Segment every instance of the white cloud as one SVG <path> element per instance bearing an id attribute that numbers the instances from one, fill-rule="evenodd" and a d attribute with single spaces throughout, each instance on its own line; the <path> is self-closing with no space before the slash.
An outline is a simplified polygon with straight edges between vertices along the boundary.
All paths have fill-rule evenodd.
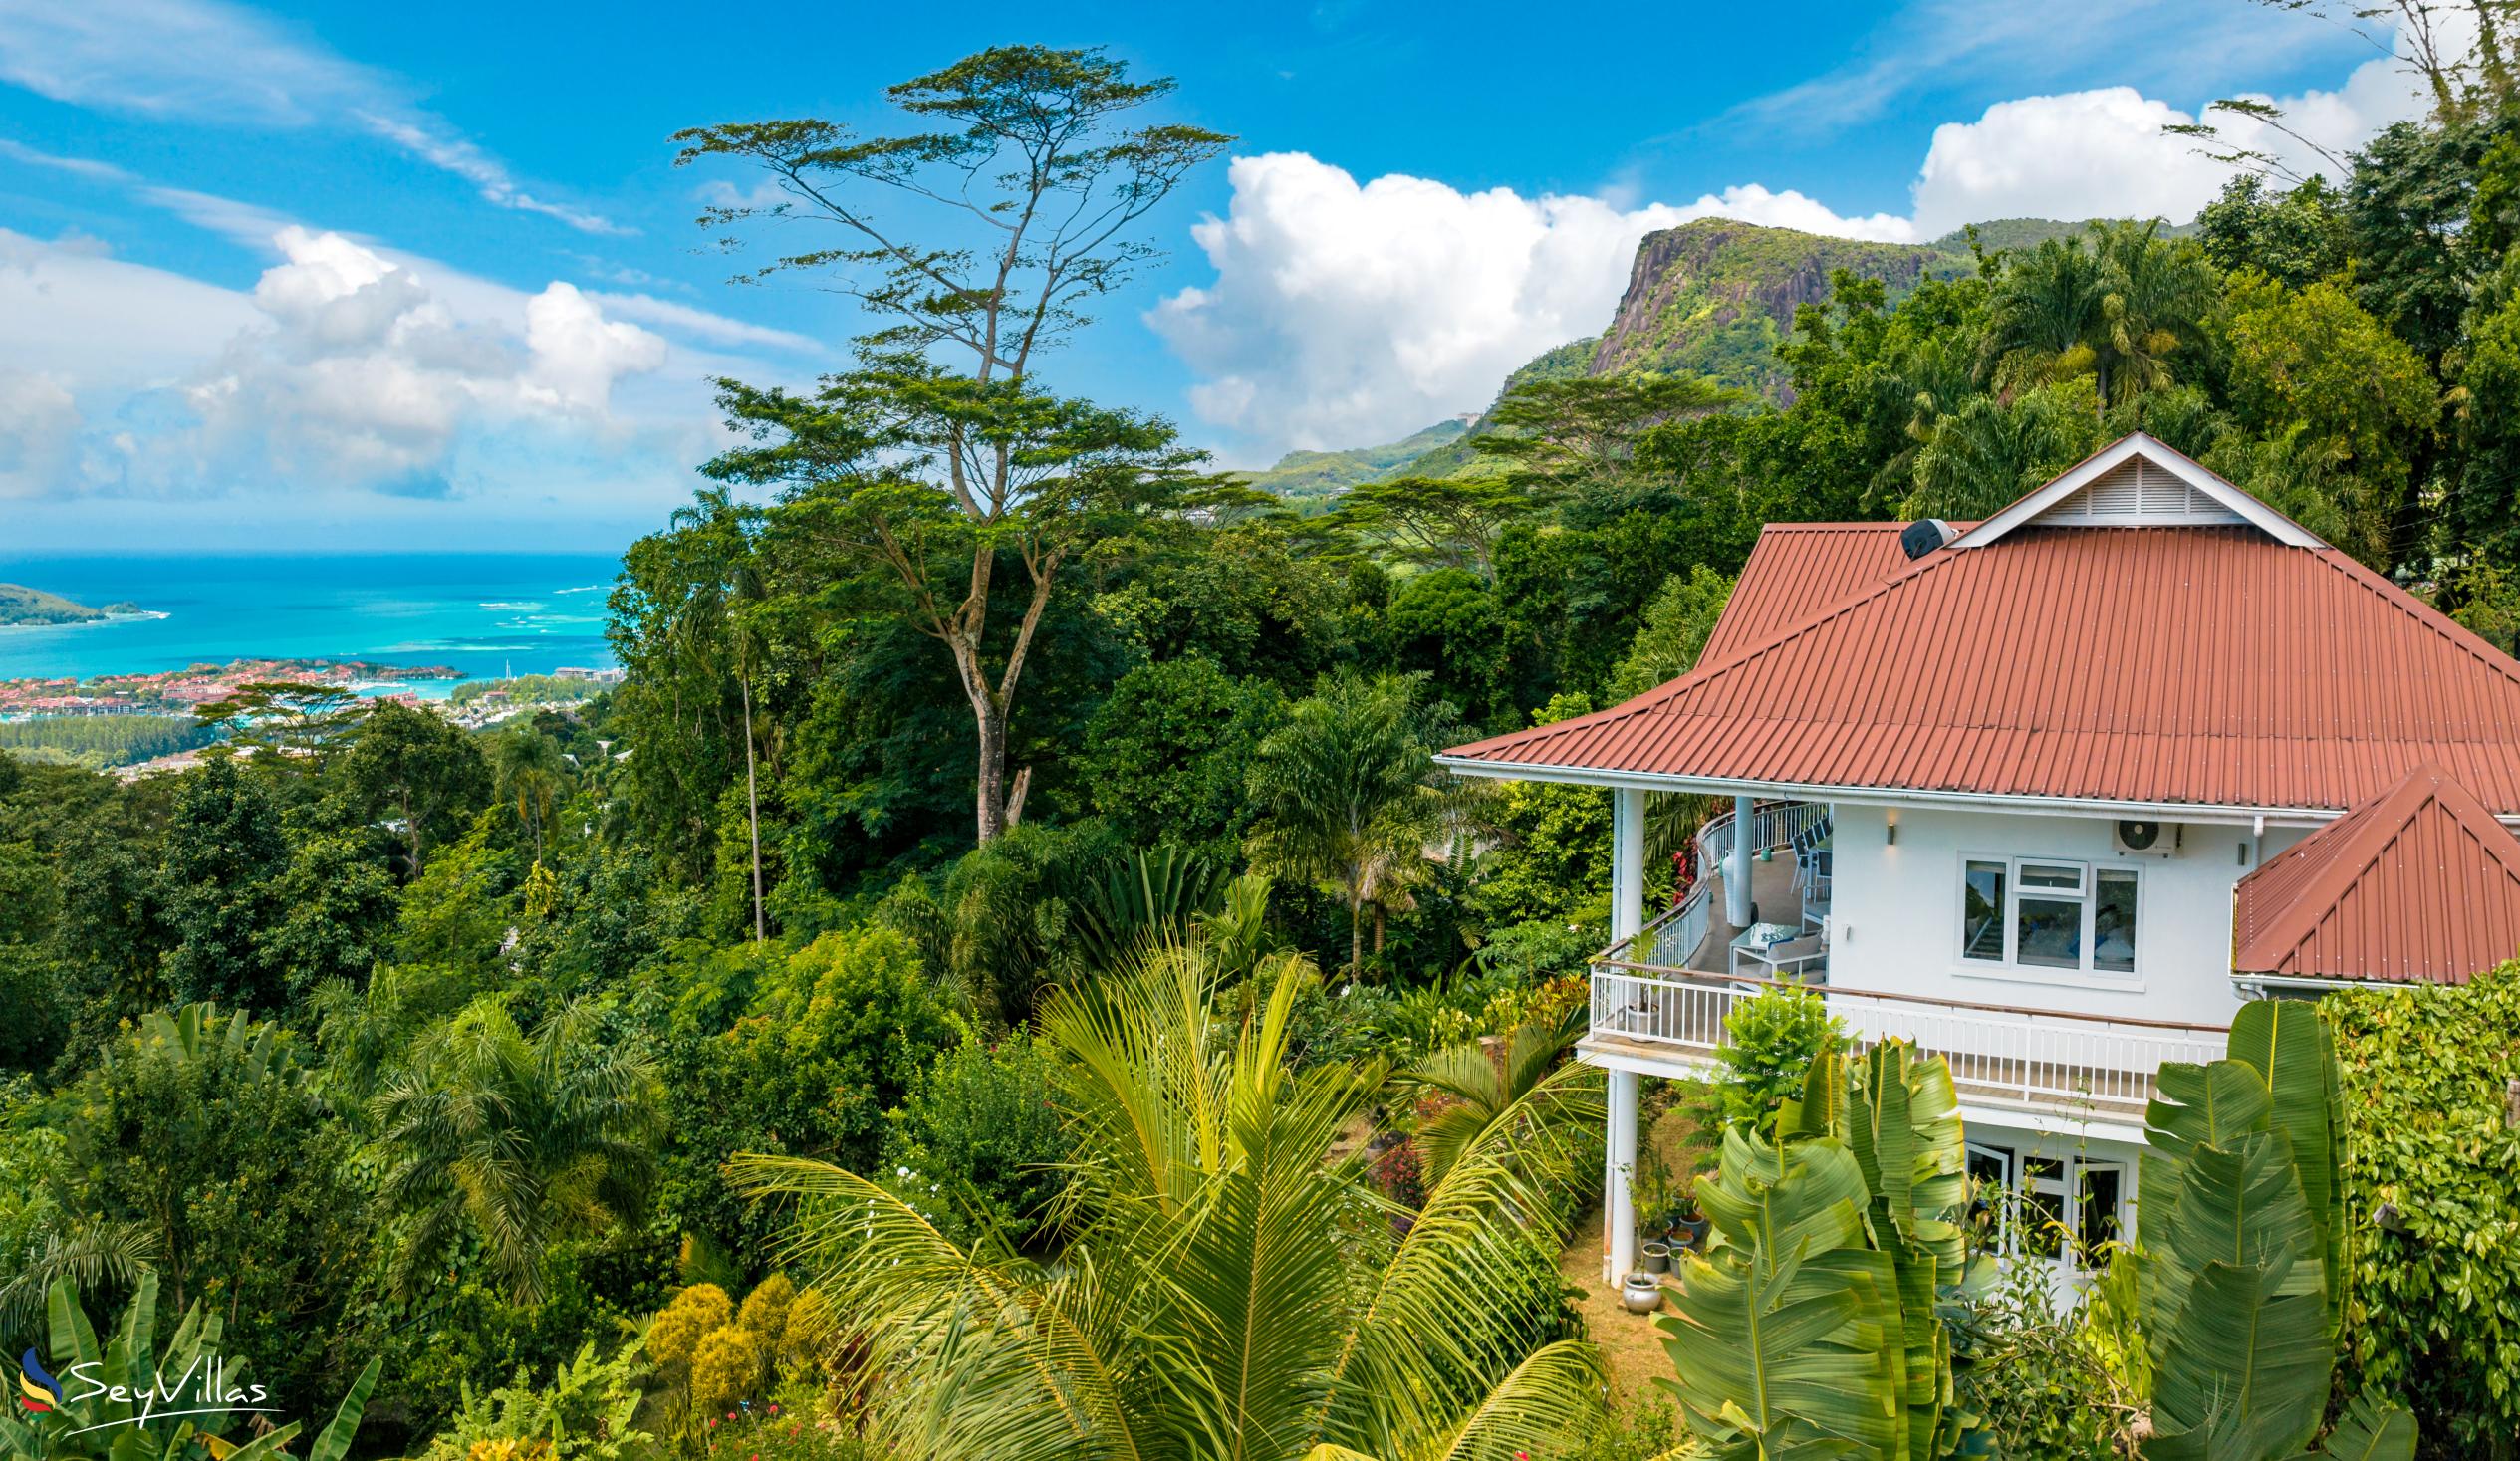
<path id="1" fill-rule="evenodd" d="M 1849 238 L 1901 242 L 1933 239 L 1969 222 L 2015 216 L 2191 218 L 2233 174 L 2163 128 L 2195 116 L 2125 86 L 1998 102 L 1974 121 L 1938 126 L 1912 185 L 1910 213 L 1847 216 L 1800 192 L 1744 183 L 1681 205 L 1620 206 L 1598 196 L 1523 196 L 1503 187 L 1469 195 L 1436 181 L 1395 174 L 1364 181 L 1307 155 L 1285 153 L 1235 159 L 1227 216 L 1202 220 L 1191 232 L 1216 277 L 1165 299 L 1146 320 L 1199 377 L 1187 393 L 1193 416 L 1226 434 L 1235 457 L 1257 462 L 1289 448 L 1337 448 L 1394 439 L 1446 415 L 1483 406 L 1507 371 L 1543 351 L 1603 329 L 1621 296 L 1638 241 L 1644 233 L 1708 215 Z M 2422 114 L 2425 102 L 2398 60 L 2382 57 L 2361 64 L 2338 89 L 2273 99 L 2293 128 L 2340 156 L 2391 122 Z M 2216 118 L 2227 143 L 2270 151 L 2303 172 L 2333 169 L 2310 148 L 2253 120 Z M 1996 41 L 2023 44 L 2015 26 Z"/>
<path id="2" fill-rule="evenodd" d="M 818 356 L 827 349 L 823 343 L 797 333 L 739 320 L 643 293 L 593 291 L 590 296 L 614 316 L 682 332 L 713 344 L 730 347 L 760 347 Z M 621 271 L 650 280 L 638 271 Z"/>
<path id="3" fill-rule="evenodd" d="M 296 36 L 258 13 L 217 0 L 0 0 L 0 79 L 72 105 L 169 120 L 282 128 L 327 124 L 357 125 L 428 165 L 463 179 L 493 205 L 550 217 L 584 233 L 613 234 L 631 232 L 601 214 L 541 196 L 520 184 L 500 162 L 448 124 L 411 104 L 406 82 L 340 57 L 314 39 Z"/>
<path id="4" fill-rule="evenodd" d="M 334 233 L 289 224 L 265 242 L 279 257 L 248 292 L 221 289 L 111 256 L 88 240 L 39 241 L 0 229 L 0 496 L 55 499 L 100 494 L 173 500 L 247 493 L 298 499 L 374 493 L 534 500 L 560 482 L 602 507 L 678 498 L 718 430 L 701 382 L 712 369 L 750 365 L 690 353 L 639 325 L 611 317 L 600 299 L 560 280 L 530 295 Z"/>
<path id="5" fill-rule="evenodd" d="M 1912 190 L 1915 225 L 1920 236 L 1933 237 L 1971 221 L 2014 216 L 2060 217 L 2127 216 L 2187 220 L 2220 192 L 2232 169 L 2201 154 L 2197 142 L 2164 133 L 2164 126 L 2192 122 L 2195 116 L 2124 86 L 1998 103 L 1973 122 L 1939 125 Z M 2257 97 L 2280 108 L 2290 128 L 2341 157 L 2387 123 L 2423 114 L 2426 101 L 2394 60 L 2377 58 L 2356 69 L 2341 88 L 2282 98 Z M 2211 118 L 2226 143 L 2269 152 L 2303 175 L 2336 170 L 2318 151 L 2254 119 L 2216 114 Z"/>
<path id="6" fill-rule="evenodd" d="M 0 367 L 0 499 L 38 496 L 67 469 L 83 421 L 74 396 L 60 381 L 45 373 Z"/>
<path id="7" fill-rule="evenodd" d="M 655 370 L 665 363 L 665 341 L 633 324 L 605 319 L 599 302 L 566 282 L 555 282 L 528 303 L 526 342 L 533 359 L 528 377 L 570 407 L 600 414 L 608 409 L 614 382 L 623 376 Z"/>
<path id="8" fill-rule="evenodd" d="M 1678 207 L 1659 204 L 1625 211 L 1593 196 L 1525 197 L 1502 187 L 1468 195 L 1438 181 L 1393 174 L 1361 185 L 1347 172 L 1298 152 L 1235 159 L 1228 172 L 1234 195 L 1227 217 L 1203 220 L 1192 232 L 1218 279 L 1165 299 L 1147 321 L 1204 378 L 1190 392 L 1198 418 L 1271 448 L 1344 446 L 1384 439 L 1485 401 L 1505 373 L 1541 352 L 1601 328 L 1620 296 L 1636 246 L 1644 233 L 1702 216 L 1719 215 L 1866 237 L 1904 237 L 1907 224 L 1894 217 L 1842 218 L 1801 193 L 1739 187 Z"/>

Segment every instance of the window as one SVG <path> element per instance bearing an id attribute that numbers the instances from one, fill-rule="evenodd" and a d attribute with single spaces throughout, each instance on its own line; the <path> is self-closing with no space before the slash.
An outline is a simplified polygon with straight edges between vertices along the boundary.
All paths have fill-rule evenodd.
<path id="1" fill-rule="evenodd" d="M 1963 957 L 2001 963 L 2005 958 L 2003 922 L 2008 865 L 2002 861 L 1972 860 L 1966 862 L 1962 949 Z"/>
<path id="2" fill-rule="evenodd" d="M 2014 922 L 2016 931 L 2016 963 L 2074 970 L 2083 967 L 2085 869 L 2081 863 L 2027 862 L 2020 863 Z"/>
<path id="3" fill-rule="evenodd" d="M 2121 1238 L 2120 1217 L 2124 1169 L 2120 1165 L 2078 1161 L 2077 1230 L 2079 1266 L 2089 1269 L 2105 1265 L 2104 1245 Z"/>
<path id="4" fill-rule="evenodd" d="M 2007 1253 L 2010 1249 L 2009 1215 L 2012 1203 L 2014 1154 L 2011 1148 L 1987 1143 L 1969 1143 L 1966 1147 L 1966 1171 L 1970 1186 L 1969 1218 L 1971 1225 L 1983 1228 L 1990 1251 Z"/>
<path id="5" fill-rule="evenodd" d="M 2096 970 L 2130 975 L 2134 969 L 2137 914 L 2137 876 L 2129 869 L 2102 869 L 2098 875 L 2094 914 L 2093 963 Z"/>
<path id="6" fill-rule="evenodd" d="M 1971 857 L 1963 858 L 1960 956 L 1967 961 L 2128 977 L 2135 973 L 2138 939 L 2139 873 L 2135 870 L 2050 858 Z"/>
<path id="7" fill-rule="evenodd" d="M 1983 1224 L 1990 1251 L 2008 1257 L 2025 1257 L 2053 1263 L 2063 1275 L 2097 1272 L 2107 1264 L 2106 1245 L 2123 1237 L 2127 1167 L 2121 1162 L 2015 1152 L 2012 1148 L 1973 1142 L 1967 1148 L 1967 1169 L 1972 1185 L 1970 1215 L 1973 1224 Z"/>

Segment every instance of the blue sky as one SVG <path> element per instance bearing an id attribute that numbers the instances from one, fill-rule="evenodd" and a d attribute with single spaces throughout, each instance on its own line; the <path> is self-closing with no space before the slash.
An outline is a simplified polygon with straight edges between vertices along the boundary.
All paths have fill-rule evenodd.
<path id="1" fill-rule="evenodd" d="M 672 167 L 671 130 L 713 121 L 812 114 L 881 126 L 882 86 L 991 43 L 1105 45 L 1142 71 L 1180 79 L 1168 113 L 1241 138 L 1147 221 L 1169 251 L 1053 369 L 1061 388 L 1164 411 L 1228 463 L 1261 464 L 1290 447 L 1368 444 L 1485 404 L 1504 369 L 1606 321 L 1642 232 L 1710 212 L 1872 238 L 1927 238 L 1974 217 L 2194 212 L 2221 174 L 2158 131 L 2218 95 L 2273 95 L 2324 141 L 2347 146 L 2414 105 L 2388 41 L 2236 0 L 1757 6 L 751 6 L 730 26 L 699 7 L 443 4 L 430 10 L 179 0 L 0 0 L 0 531 L 19 548 L 614 548 L 663 520 L 717 440 L 704 381 L 714 373 L 803 382 L 831 364 L 856 324 L 844 300 L 804 286 L 732 287 L 690 220 L 710 193 L 755 182 L 735 170 Z"/>

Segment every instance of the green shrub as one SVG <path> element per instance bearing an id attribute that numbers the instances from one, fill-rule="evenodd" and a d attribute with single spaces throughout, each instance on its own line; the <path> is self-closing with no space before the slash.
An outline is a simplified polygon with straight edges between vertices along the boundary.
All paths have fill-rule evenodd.
<path id="1" fill-rule="evenodd" d="M 2520 964 L 2507 964 L 2465 986 L 2343 990 L 2322 1001 L 2337 1034 L 2349 1134 L 2342 1175 L 2355 1228 L 2345 1363 L 2351 1388 L 2397 1393 L 2422 1417 L 2425 1444 L 2444 1456 L 2490 1455 L 2490 1445 L 2520 1435 L 2520 1135 L 2507 1110 L 2506 1083 L 2520 1076 Z"/>
<path id="2" fill-rule="evenodd" d="M 636 1361 L 637 1340 L 625 1344 L 609 1358 L 598 1359 L 593 1340 L 588 1340 L 573 1359 L 559 1364 L 548 1384 L 533 1384 L 530 1369 L 519 1367 L 511 1384 L 478 1396 L 465 1384 L 460 1407 L 447 1430 L 433 1439 L 422 1461 L 480 1461 L 491 1456 L 530 1455 L 555 1461 L 615 1461 L 630 1446 L 652 1439 L 631 1425 L 643 1395 L 644 1368 Z"/>
<path id="3" fill-rule="evenodd" d="M 1770 1117 L 1784 1099 L 1799 1096 L 1807 1073 L 1821 1053 L 1843 1048 L 1846 1036 L 1844 1023 L 1828 1014 L 1824 998 L 1808 991 L 1770 987 L 1737 1004 L 1725 1020 L 1727 1040 L 1718 1053 L 1726 1072 L 1717 1087 L 1725 1119 L 1738 1124 L 1758 1123 Z"/>
<path id="4" fill-rule="evenodd" d="M 1964 1305 L 1954 1332 L 1955 1386 L 1960 1403 L 1979 1417 L 2003 1457 L 2038 1457 L 2046 1461 L 2117 1461 L 2133 1417 L 2129 1406 L 2113 1403 L 2114 1379 L 2087 1336 L 2084 1306 L 2059 1314 L 2046 1264 L 2018 1261 L 2006 1267 L 1998 1281 Z"/>
<path id="5" fill-rule="evenodd" d="M 760 1392 L 769 1370 L 769 1355 L 759 1336 L 731 1324 L 701 1338 L 690 1364 L 689 1399 L 694 1412 L 702 1417 L 730 1408 Z"/>
<path id="6" fill-rule="evenodd" d="M 1050 1098 L 1053 1068 L 1025 1033 L 1018 1031 L 991 1049 L 972 1039 L 940 1055 L 921 1078 L 901 1109 L 889 1116 L 881 1167 L 884 1182 L 953 1239 L 967 1245 L 991 1228 L 1010 1245 L 1022 1245 L 1039 1230 L 1051 1200 L 1066 1184 L 1057 1166 L 1071 1156 L 1071 1144 Z"/>
<path id="7" fill-rule="evenodd" d="M 734 1308 L 726 1291 L 715 1284 L 697 1284 L 684 1289 L 650 1322 L 645 1335 L 645 1350 L 661 1369 L 680 1372 L 689 1365 L 703 1338 L 734 1322 Z"/>

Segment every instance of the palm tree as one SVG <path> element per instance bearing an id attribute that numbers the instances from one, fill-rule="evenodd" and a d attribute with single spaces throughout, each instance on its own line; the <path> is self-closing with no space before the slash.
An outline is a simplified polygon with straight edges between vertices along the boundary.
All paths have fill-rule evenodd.
<path id="1" fill-rule="evenodd" d="M 2006 270 L 1994 285 L 1979 353 L 1979 375 L 2008 392 L 2091 373 L 2097 388 L 2097 411 L 2173 383 L 2170 357 L 2198 340 L 2199 324 L 2217 296 L 2214 274 L 2199 247 L 2189 240 L 2160 240 L 2153 224 L 2095 225 L 2089 236 L 2046 240 Z"/>
<path id="2" fill-rule="evenodd" d="M 545 833 L 557 795 L 567 776 L 567 762 L 558 744 L 528 723 L 521 723 L 503 734 L 494 744 L 493 763 L 503 797 L 515 803 L 520 820 L 532 830 L 536 863 L 543 861 Z"/>
<path id="3" fill-rule="evenodd" d="M 1254 977 L 1263 996 L 1240 1022 L 1224 1018 L 1210 969 L 1196 953 L 1169 946 L 1105 979 L 1061 992 L 1042 1016 L 1043 1043 L 1060 1057 L 1054 1096 L 1078 1142 L 1073 1184 L 1056 1219 L 1070 1241 L 1055 1263 L 1028 1262 L 994 1239 L 959 1248 L 908 1202 L 869 1180 L 802 1158 L 738 1157 L 737 1174 L 755 1191 L 799 1200 L 790 1249 L 874 1376 L 868 1423 L 873 1450 L 946 1460 L 1049 1461 L 1053 1458 L 1276 1458 L 1360 1454 L 1411 1459 L 1561 1453 L 1600 1416 L 1602 1367 L 1588 1342 L 1555 1338 L 1553 1237 L 1522 1226 L 1578 1163 L 1579 1133 L 1602 1117 L 1582 1066 L 1562 1066 L 1461 1151 L 1413 1214 L 1379 1193 L 1364 1155 L 1339 1139 L 1376 1105 L 1381 1074 L 1340 1065 L 1291 1070 L 1286 1039 L 1297 996 L 1316 976 L 1300 955 L 1274 955 Z"/>
<path id="4" fill-rule="evenodd" d="M 521 1303 L 542 1297 L 542 1257 L 552 1245 L 570 1236 L 601 1231 L 639 1211 L 654 1173 L 652 1144 L 658 1125 L 655 1079 L 643 1059 L 598 1043 L 592 1010 L 572 1003 L 526 1035 L 496 997 L 484 997 L 429 1032 L 415 1044 L 405 1071 L 376 1098 L 376 1116 L 390 1163 L 380 1188 L 384 1204 L 410 1221 L 398 1282 L 406 1294 L 469 1222 L 485 1243 L 491 1263 Z"/>
<path id="5" fill-rule="evenodd" d="M 1567 1086 L 1550 1084 L 1566 1051 L 1587 1031 L 1590 1010 L 1577 1006 L 1555 1021 L 1529 1020 L 1497 1039 L 1493 1049 L 1476 1039 L 1435 1052 L 1405 1073 L 1401 1079 L 1448 1098 L 1439 1108 L 1421 1118 L 1415 1138 L 1423 1172 L 1438 1182 L 1469 1152 L 1498 1137 L 1500 1124 L 1531 1120 L 1540 1105 L 1574 1095 Z"/>
<path id="6" fill-rule="evenodd" d="M 1249 788 L 1260 813 L 1250 848 L 1254 870 L 1338 891 L 1351 915 L 1351 973 L 1363 970 L 1365 908 L 1374 907 L 1377 952 L 1386 912 L 1404 906 L 1408 889 L 1424 872 L 1429 845 L 1439 840 L 1455 803 L 1433 766 L 1430 743 L 1440 736 L 1442 710 L 1419 707 L 1413 680 L 1388 673 L 1369 679 L 1347 669 L 1320 679 L 1314 694 L 1292 706 L 1287 722 L 1263 742 L 1254 759 Z"/>

